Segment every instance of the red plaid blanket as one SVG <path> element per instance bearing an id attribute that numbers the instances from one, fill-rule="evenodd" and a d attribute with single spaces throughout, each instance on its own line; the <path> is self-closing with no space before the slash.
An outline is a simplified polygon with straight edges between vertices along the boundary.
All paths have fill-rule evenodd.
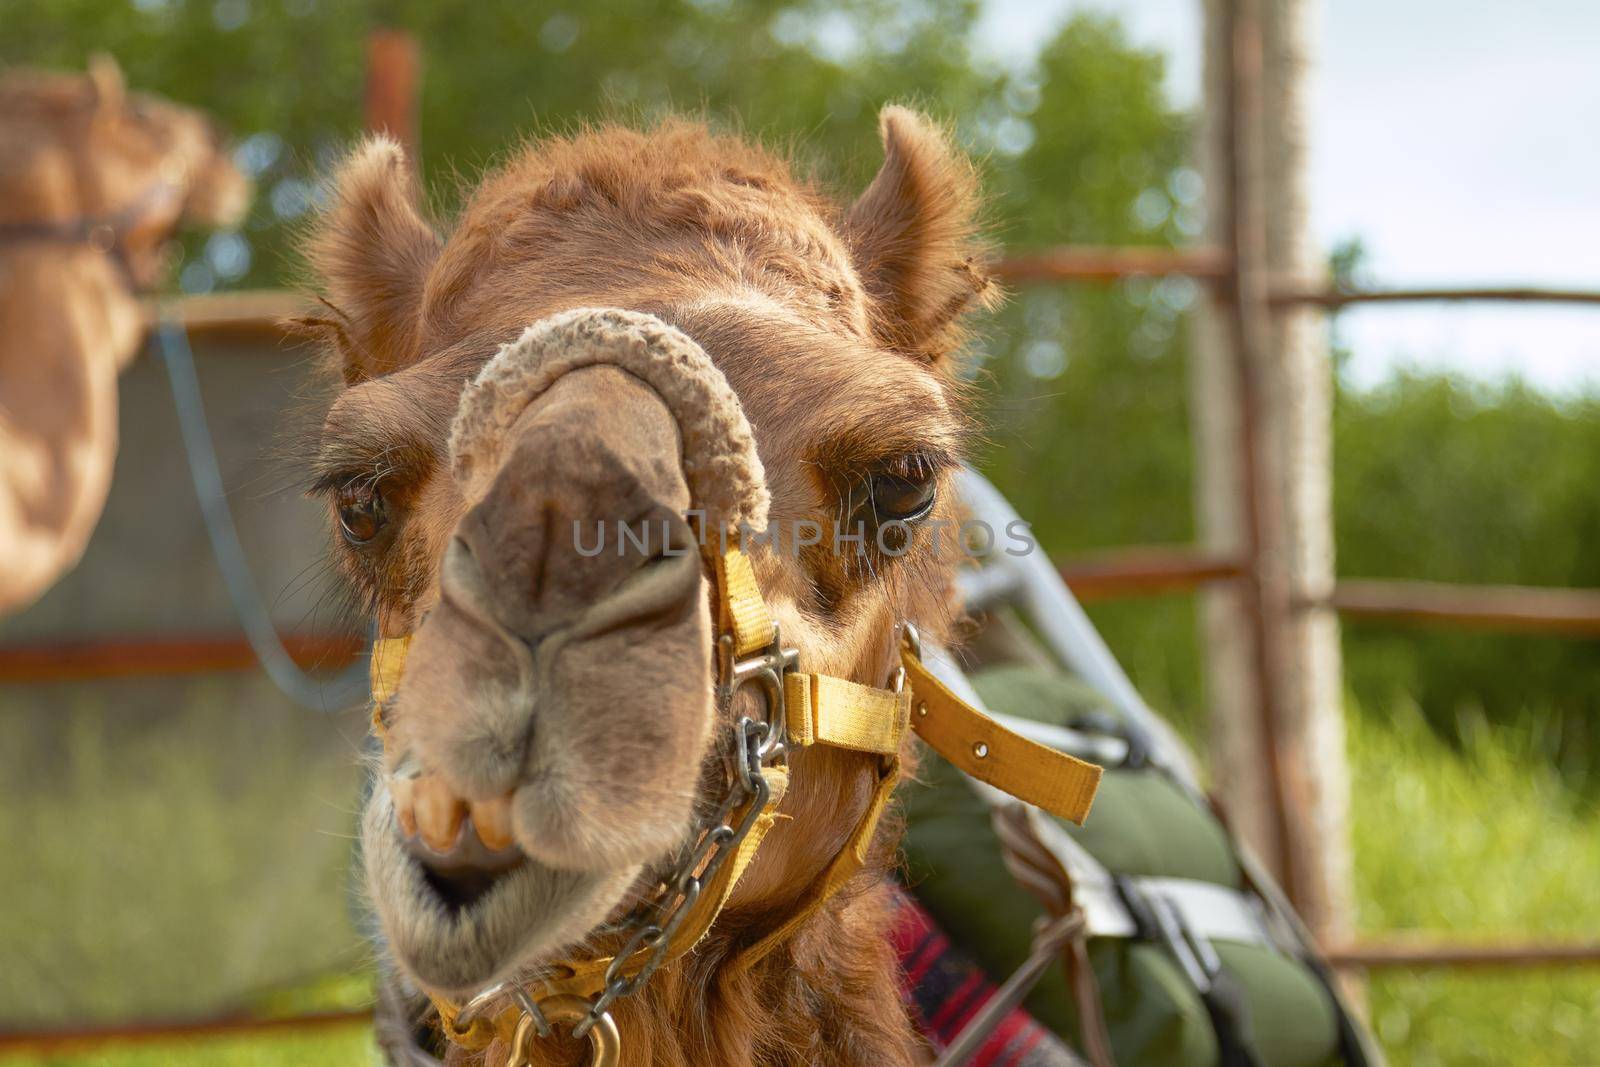
<path id="1" fill-rule="evenodd" d="M 907 891 L 897 890 L 897 907 L 894 937 L 903 972 L 902 991 L 922 1032 L 936 1051 L 942 1052 L 997 988 L 972 959 L 952 945 L 930 916 Z M 1064 1043 L 1019 1007 L 1008 1013 L 968 1062 L 972 1067 L 1082 1067 L 1082 1062 Z"/>

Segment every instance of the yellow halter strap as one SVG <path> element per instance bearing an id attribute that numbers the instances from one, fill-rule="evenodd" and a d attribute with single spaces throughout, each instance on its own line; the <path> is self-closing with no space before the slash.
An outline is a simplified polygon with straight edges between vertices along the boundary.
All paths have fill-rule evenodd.
<path id="1" fill-rule="evenodd" d="M 737 664 L 768 649 L 770 730 L 782 730 L 781 741 L 788 748 L 827 745 L 877 757 L 874 793 L 846 842 L 800 897 L 794 910 L 781 924 L 732 958 L 728 964 L 736 973 L 755 965 L 819 910 L 865 863 L 872 837 L 900 774 L 899 753 L 907 727 L 958 769 L 1017 798 L 1081 825 L 1088 813 L 1102 774 L 1101 768 L 1019 736 L 956 696 L 925 667 L 915 632 L 909 627 L 900 651 L 901 673 L 894 689 L 878 688 L 831 676 L 801 672 L 786 666 L 793 658 L 774 646 L 775 625 L 748 558 L 736 543 L 714 557 L 718 604 L 719 654 Z M 754 817 L 735 854 L 717 870 L 673 933 L 659 964 L 674 961 L 695 946 L 709 930 L 774 822 L 788 783 L 786 767 L 764 768 L 770 791 L 760 812 L 735 811 L 729 825 Z M 484 1048 L 497 1037 L 510 1043 L 524 1035 L 523 1008 L 513 1005 L 496 1016 L 458 1020 L 462 1007 L 433 995 L 448 1039 L 471 1049 Z M 605 989 L 615 957 L 563 961 L 550 969 L 535 1002 L 557 997 L 595 998 Z M 385 708 L 397 691 L 411 637 L 378 640 L 371 661 L 374 730 L 386 735 Z M 637 953 L 616 970 L 637 975 L 647 961 Z M 726 685 L 729 663 L 720 672 Z"/>

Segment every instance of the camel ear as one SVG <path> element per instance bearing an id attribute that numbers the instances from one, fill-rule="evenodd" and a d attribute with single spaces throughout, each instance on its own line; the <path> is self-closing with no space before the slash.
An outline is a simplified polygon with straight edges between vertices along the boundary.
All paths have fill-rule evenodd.
<path id="1" fill-rule="evenodd" d="M 304 331 L 328 337 L 340 351 L 344 379 L 350 384 L 387 374 L 418 359 L 418 325 L 425 279 L 441 248 L 439 237 L 418 213 L 414 182 L 402 148 L 390 138 L 379 136 L 370 138 L 352 152 L 334 174 L 327 202 L 308 242 L 308 258 L 326 293 L 323 302 L 335 317 L 304 319 L 295 324 Z"/>
<path id="2" fill-rule="evenodd" d="M 950 354 L 961 342 L 960 320 L 967 312 L 994 299 L 997 293 L 982 265 L 984 246 L 975 233 L 979 205 L 977 174 L 969 159 L 952 147 L 945 133 L 923 115 L 899 106 L 887 106 L 880 112 L 879 123 L 885 156 L 881 169 L 847 214 L 846 237 L 874 308 L 874 327 L 883 343 L 935 363 Z"/>
<path id="3" fill-rule="evenodd" d="M 115 116 L 120 114 L 125 103 L 126 91 L 124 76 L 115 58 L 108 53 L 96 52 L 90 56 L 88 63 L 88 75 L 94 96 L 94 105 L 97 116 Z"/>

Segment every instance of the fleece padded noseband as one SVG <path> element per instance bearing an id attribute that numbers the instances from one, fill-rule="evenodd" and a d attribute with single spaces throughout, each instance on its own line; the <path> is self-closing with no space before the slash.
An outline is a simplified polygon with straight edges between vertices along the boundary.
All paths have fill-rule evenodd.
<path id="1" fill-rule="evenodd" d="M 463 393 L 452 428 L 450 443 L 456 480 L 469 501 L 483 498 L 498 471 L 511 427 L 526 407 L 569 371 L 597 365 L 613 365 L 645 383 L 660 396 L 679 425 L 683 453 L 683 468 L 694 507 L 704 513 L 705 529 L 737 534 L 741 529 L 765 530 L 770 500 L 754 438 L 736 394 L 702 347 L 681 331 L 652 315 L 614 308 L 579 308 L 553 315 L 529 326 L 516 341 L 502 346 Z"/>

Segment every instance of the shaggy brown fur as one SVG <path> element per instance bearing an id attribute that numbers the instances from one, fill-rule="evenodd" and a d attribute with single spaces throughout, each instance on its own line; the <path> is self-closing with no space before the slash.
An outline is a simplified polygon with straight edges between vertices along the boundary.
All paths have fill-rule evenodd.
<path id="1" fill-rule="evenodd" d="M 128 97 L 115 63 L 101 56 L 87 76 L 14 71 L 0 75 L 0 457 L 0 614 L 21 609 L 46 590 L 81 555 L 104 504 L 116 450 L 116 378 L 138 347 L 145 319 L 132 287 L 152 284 L 160 272 L 160 249 L 183 218 L 206 225 L 230 225 L 244 212 L 249 191 L 209 121 L 197 112 L 145 96 Z M 119 236 L 116 258 L 90 244 L 17 228 L 114 216 L 150 198 Z M 158 181 L 170 182 L 172 195 L 148 197 Z"/>
<path id="2" fill-rule="evenodd" d="M 462 387 L 478 366 L 531 322 L 566 308 L 607 305 L 652 313 L 683 330 L 709 353 L 742 401 L 766 469 L 774 524 L 849 521 L 875 471 L 932 471 L 946 489 L 966 436 L 954 366 L 963 313 L 993 297 L 973 235 L 976 195 L 972 168 L 922 116 L 894 106 L 882 112 L 883 170 L 848 211 L 838 209 L 772 153 L 684 120 L 645 129 L 606 127 L 533 144 L 481 183 L 444 242 L 419 215 L 399 148 L 379 139 L 358 150 L 336 176 L 331 206 L 308 248 L 335 314 L 301 324 L 328 339 L 348 387 L 327 420 L 316 480 L 333 502 L 370 501 L 379 486 L 386 528 L 366 546 L 335 541 L 339 560 L 390 636 L 412 631 L 439 596 L 439 562 L 466 508 L 450 477 L 444 439 Z M 751 971 L 733 979 L 723 966 L 731 953 L 776 926 L 842 843 L 870 795 L 872 761 L 860 755 L 822 747 L 799 754 L 781 820 L 705 943 L 616 1007 L 627 1062 L 665 1067 L 766 1064 L 871 1067 L 916 1063 L 921 1049 L 901 1006 L 882 886 L 899 830 L 886 823 L 874 843 L 874 862 L 792 939 Z M 765 594 L 806 669 L 882 685 L 894 660 L 894 622 L 909 617 L 938 635 L 948 623 L 950 558 L 920 529 L 904 557 L 808 550 L 799 561 L 768 551 L 753 556 Z M 543 1042 L 537 1051 L 550 1064 L 580 1062 L 581 1050 Z M 945 492 L 930 518 L 955 514 Z M 451 1064 L 476 1063 L 477 1056 L 455 1050 Z M 506 1050 L 494 1047 L 484 1061 L 502 1063 Z M 721 780 L 710 756 L 705 780 Z"/>

